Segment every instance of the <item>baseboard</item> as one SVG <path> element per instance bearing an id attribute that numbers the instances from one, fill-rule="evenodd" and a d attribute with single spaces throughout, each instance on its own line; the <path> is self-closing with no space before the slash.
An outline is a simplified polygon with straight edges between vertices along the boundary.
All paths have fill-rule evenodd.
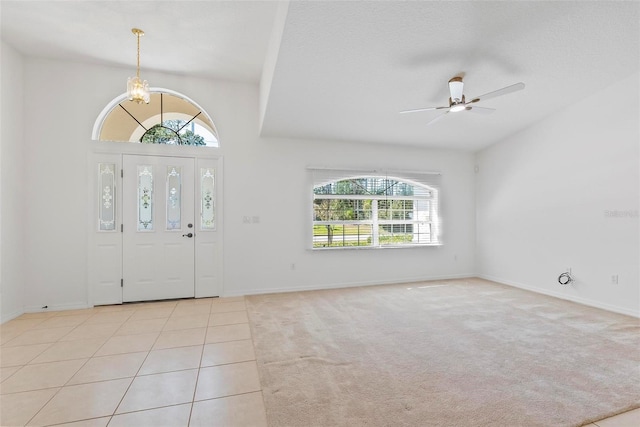
<path id="1" fill-rule="evenodd" d="M 25 313 L 33 313 L 44 312 L 57 311 L 72 310 L 92 308 L 93 306 L 85 302 L 83 303 L 77 303 L 56 305 L 52 305 L 45 308 L 38 306 L 31 306 L 25 307 Z"/>
<path id="2" fill-rule="evenodd" d="M 223 293 L 225 297 L 265 294 L 291 292 L 305 291 L 346 288 L 366 286 L 388 285 L 429 281 L 455 279 L 462 279 L 476 277 L 475 274 L 469 273 L 467 274 L 444 275 L 438 276 L 425 276 L 399 279 L 391 281 L 387 280 L 377 281 L 347 282 L 332 284 L 314 285 L 287 287 L 272 288 L 250 289 L 239 291 L 231 291 Z"/>
<path id="3" fill-rule="evenodd" d="M 515 287 L 533 292 L 550 296 L 584 305 L 601 309 L 638 318 L 640 318 L 640 312 L 635 311 L 609 304 L 584 298 L 570 296 L 561 293 L 538 288 L 524 284 L 484 274 L 478 274 L 476 277 L 506 285 Z"/>

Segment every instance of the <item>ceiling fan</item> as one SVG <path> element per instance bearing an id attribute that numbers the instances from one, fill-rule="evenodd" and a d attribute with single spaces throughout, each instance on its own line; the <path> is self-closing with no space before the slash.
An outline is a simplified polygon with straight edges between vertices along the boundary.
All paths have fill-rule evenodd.
<path id="1" fill-rule="evenodd" d="M 491 108 L 477 106 L 476 103 L 520 90 L 524 89 L 525 84 L 521 82 L 488 93 L 471 99 L 470 101 L 466 101 L 463 92 L 463 85 L 462 77 L 454 77 L 448 81 L 450 94 L 449 106 L 422 108 L 402 111 L 399 113 L 410 113 L 437 110 L 444 110 L 444 112 L 425 124 L 430 125 L 439 120 L 450 112 L 454 113 L 464 111 L 469 111 L 482 114 L 489 114 L 496 110 Z"/>

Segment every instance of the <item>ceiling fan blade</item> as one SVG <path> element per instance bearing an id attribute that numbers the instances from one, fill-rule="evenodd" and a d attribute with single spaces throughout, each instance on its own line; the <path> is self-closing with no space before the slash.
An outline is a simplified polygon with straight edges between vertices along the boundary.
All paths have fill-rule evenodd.
<path id="1" fill-rule="evenodd" d="M 475 106 L 469 106 L 465 108 L 467 109 L 465 110 L 481 114 L 490 114 L 492 113 L 496 110 L 492 108 L 481 107 Z"/>
<path id="2" fill-rule="evenodd" d="M 446 111 L 441 114 L 437 116 L 433 119 L 426 123 L 425 126 L 429 126 L 443 118 L 445 115 L 449 113 L 449 111 Z"/>
<path id="3" fill-rule="evenodd" d="M 401 111 L 399 112 L 400 114 L 417 112 L 428 111 L 446 109 L 450 108 L 448 106 L 446 107 L 431 107 L 416 109 Z"/>
<path id="4" fill-rule="evenodd" d="M 466 103 L 469 104 L 474 103 L 497 97 L 503 95 L 524 89 L 525 85 L 524 83 L 520 82 L 486 94 L 476 97 Z"/>

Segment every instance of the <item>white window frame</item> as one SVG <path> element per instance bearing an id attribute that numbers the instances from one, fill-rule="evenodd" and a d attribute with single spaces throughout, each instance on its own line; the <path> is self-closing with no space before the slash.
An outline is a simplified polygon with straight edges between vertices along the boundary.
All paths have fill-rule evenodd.
<path id="1" fill-rule="evenodd" d="M 340 170 L 320 168 L 309 168 L 312 176 L 312 190 L 311 250 L 409 248 L 438 246 L 442 245 L 440 238 L 440 216 L 439 212 L 440 200 L 440 172 L 392 172 Z M 428 192 L 429 196 L 415 196 L 359 194 L 353 195 L 315 194 L 315 188 L 345 180 L 362 178 L 382 178 L 424 188 Z M 316 220 L 314 207 L 316 200 L 371 200 L 371 213 L 370 218 L 359 220 Z M 317 225 L 325 226 L 336 225 L 348 226 L 363 225 L 371 227 L 370 236 L 371 244 L 359 245 L 359 234 L 357 238 L 358 245 L 336 246 L 317 246 L 318 239 L 314 231 Z M 414 202 L 428 202 L 428 220 L 418 218 L 406 219 L 380 219 L 378 213 L 378 202 L 392 200 L 410 200 Z M 402 243 L 381 243 L 379 232 L 382 225 L 412 225 L 413 230 L 417 230 L 418 241 Z M 422 240 L 420 236 L 426 226 L 430 231 L 428 241 Z"/>
<path id="2" fill-rule="evenodd" d="M 217 149 L 221 148 L 221 143 L 219 134 L 214 122 L 207 112 L 197 103 L 187 96 L 174 90 L 158 87 L 153 87 L 148 91 L 152 94 L 166 94 L 183 100 L 195 107 L 200 113 L 211 125 L 211 129 L 208 129 L 204 126 L 196 121 L 195 123 L 202 127 L 215 138 L 211 145 L 199 146 L 195 148 L 212 148 Z M 156 114 L 143 120 L 142 123 L 135 127 L 128 141 L 116 141 L 119 142 L 125 142 L 138 143 L 145 131 L 155 125 L 160 124 L 167 120 L 173 120 L 178 119 L 187 121 L 194 118 L 182 111 L 170 110 L 160 114 Z M 127 99 L 128 95 L 126 93 L 122 93 L 107 104 L 98 116 L 94 124 L 92 132 L 92 140 L 97 141 L 107 141 L 101 139 L 102 130 L 108 117 L 119 104 Z M 181 145 L 181 147 L 191 147 L 193 146 Z"/>

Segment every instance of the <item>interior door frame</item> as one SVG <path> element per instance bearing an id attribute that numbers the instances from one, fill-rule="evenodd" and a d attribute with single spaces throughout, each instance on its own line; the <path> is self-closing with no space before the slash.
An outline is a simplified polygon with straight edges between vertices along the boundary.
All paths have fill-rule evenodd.
<path id="1" fill-rule="evenodd" d="M 223 157 L 217 148 L 96 141 L 92 141 L 87 170 L 88 180 L 88 207 L 87 228 L 88 232 L 87 251 L 87 299 L 90 306 L 122 303 L 123 241 L 120 225 L 123 219 L 122 212 L 122 180 L 119 170 L 116 174 L 116 193 L 114 198 L 116 205 L 116 231 L 99 231 L 97 226 L 98 210 L 98 178 L 97 167 L 98 163 L 114 163 L 117 169 L 122 169 L 123 155 L 140 155 L 194 158 L 196 183 L 195 192 L 199 194 L 199 172 L 202 167 L 215 168 L 215 231 L 202 231 L 201 245 L 196 244 L 195 255 L 195 298 L 218 296 L 224 295 L 223 269 L 224 225 L 223 210 Z M 198 197 L 194 199 L 196 212 L 199 212 Z"/>

